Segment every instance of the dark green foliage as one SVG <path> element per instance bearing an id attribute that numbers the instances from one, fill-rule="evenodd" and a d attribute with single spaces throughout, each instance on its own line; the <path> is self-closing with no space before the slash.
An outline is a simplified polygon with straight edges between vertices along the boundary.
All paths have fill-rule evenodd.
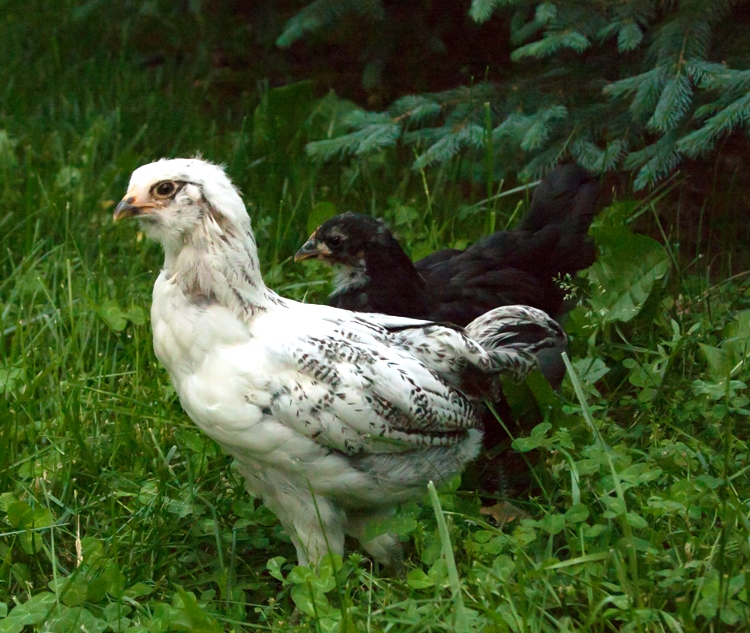
<path id="1" fill-rule="evenodd" d="M 308 144 L 308 154 L 323 160 L 346 155 L 360 156 L 399 144 L 415 147 L 415 169 L 446 161 L 460 153 L 479 162 L 488 150 L 495 154 L 493 178 L 498 179 L 522 170 L 527 177 L 537 176 L 551 165 L 568 157 L 597 173 L 625 168 L 636 172 L 635 188 L 642 188 L 665 176 L 687 156 L 692 158 L 710 152 L 722 137 L 750 123 L 750 98 L 747 75 L 750 49 L 746 44 L 747 2 L 688 0 L 666 3 L 649 0 L 632 1 L 568 0 L 541 3 L 529 0 L 473 0 L 468 14 L 479 24 L 499 19 L 509 19 L 513 67 L 502 83 L 484 82 L 478 76 L 471 86 L 399 98 L 381 115 L 353 113 L 344 121 L 350 132 L 342 137 Z M 336 17 L 353 11 L 352 2 L 328 0 L 312 3 L 290 21 L 282 38 L 301 33 L 297 24 L 303 15 L 310 28 L 336 29 Z M 378 19 L 387 21 L 389 13 L 378 13 Z"/>
<path id="2" fill-rule="evenodd" d="M 376 20 L 382 20 L 384 17 L 381 0 L 315 0 L 287 22 L 283 32 L 276 41 L 280 47 L 287 47 L 306 34 L 331 25 L 344 14 L 350 13 Z"/>
<path id="3" fill-rule="evenodd" d="M 368 114 L 331 94 L 317 100 L 310 82 L 255 82 L 257 70 L 233 69 L 212 60 L 219 41 L 225 52 L 237 44 L 242 24 L 224 2 L 138 2 L 7 0 L 0 30 L 0 477 L 0 632 L 216 633 L 220 630 L 297 632 L 560 631 L 745 631 L 749 615 L 750 404 L 749 399 L 750 277 L 728 267 L 726 279 L 713 282 L 700 263 L 676 267 L 680 227 L 666 224 L 660 242 L 634 232 L 633 225 L 648 218 L 659 228 L 665 187 L 638 204 L 627 196 L 603 211 L 593 232 L 603 256 L 585 279 L 561 281 L 579 301 L 567 324 L 577 381 L 566 381 L 560 395 L 531 382 L 546 421 L 517 443 L 518 451 L 537 451 L 532 488 L 512 499 L 479 499 L 466 482 L 442 492 L 437 503 L 410 504 L 376 529 L 391 530 L 407 540 L 407 578 L 390 578 L 357 552 L 313 570 L 293 566 L 294 549 L 271 512 L 248 495 L 226 456 L 185 417 L 166 373 L 154 357 L 148 315 L 151 290 L 164 255 L 133 226 L 112 225 L 111 213 L 134 167 L 159 157 L 196 154 L 225 163 L 251 211 L 266 280 L 284 296 L 324 301 L 327 270 L 294 265 L 289 258 L 319 221 L 350 208 L 383 216 L 415 259 L 443 246 L 463 247 L 489 231 L 514 226 L 530 194 L 525 188 L 496 194 L 487 175 L 555 155 L 562 128 L 587 121 L 580 107 L 539 84 L 537 61 L 521 60 L 529 77 L 514 84 L 547 100 L 529 111 L 510 85 L 482 84 L 441 93 L 400 98 L 387 114 Z M 724 38 L 742 23 L 734 14 L 718 24 L 706 60 L 729 62 L 704 86 L 690 82 L 694 102 L 674 129 L 666 116 L 648 144 L 630 146 L 617 134 L 605 144 L 573 136 L 565 147 L 608 169 L 669 134 L 685 144 L 684 123 L 694 115 L 706 125 L 690 129 L 715 143 L 742 121 L 750 78 L 731 49 L 741 38 Z M 651 25 L 683 9 L 677 2 L 652 4 L 659 13 L 633 13 L 643 2 L 617 5 L 624 16 L 607 35 L 614 59 L 634 45 L 632 78 L 652 70 L 639 56 L 656 35 Z M 394 149 L 375 153 L 363 131 L 360 157 L 344 166 L 311 164 L 303 149 L 311 139 L 332 141 L 330 156 L 348 152 L 342 135 L 348 127 L 380 126 Z M 646 136 L 665 85 L 656 71 L 642 90 L 638 79 L 617 98 L 625 115 L 638 97 L 638 123 Z M 736 254 L 747 248 L 743 230 L 717 215 L 710 227 L 712 247 Z M 550 18 L 551 4 L 515 17 L 513 33 Z M 579 28 L 591 44 L 583 56 L 565 49 L 554 54 L 584 65 L 601 45 L 589 29 Z M 490 21 L 513 3 L 490 1 L 472 5 Z M 741 195 L 726 188 L 718 209 L 744 208 Z M 419 148 L 425 170 L 402 170 L 400 159 L 415 160 L 409 141 Z M 592 98 L 590 110 L 600 123 L 614 110 Z M 272 42 L 283 29 L 279 27 L 257 30 Z M 439 161 L 450 154 L 478 158 L 471 170 L 466 159 Z M 561 91 L 570 79 L 549 73 Z M 223 92 L 227 76 L 242 89 Z M 447 135 L 454 135 L 430 154 L 425 152 Z M 649 149 L 642 160 L 662 158 Z M 504 102 L 515 103 L 500 120 Z M 382 2 L 386 17 L 395 3 Z"/>

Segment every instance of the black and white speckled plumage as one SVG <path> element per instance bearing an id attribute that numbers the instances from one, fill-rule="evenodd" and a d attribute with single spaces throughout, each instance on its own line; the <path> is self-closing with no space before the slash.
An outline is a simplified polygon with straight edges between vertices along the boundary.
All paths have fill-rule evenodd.
<path id="1" fill-rule="evenodd" d="M 329 548 L 343 554 L 344 534 L 354 535 L 377 560 L 392 564 L 398 557 L 398 539 L 389 534 L 368 541 L 364 536 L 367 523 L 390 512 L 397 503 L 420 496 L 429 480 L 441 481 L 457 474 L 480 450 L 481 426 L 472 399 L 495 394 L 502 371 L 521 377 L 536 366 L 532 345 L 519 343 L 511 333 L 529 324 L 542 330 L 534 345 L 554 345 L 563 335 L 555 323 L 535 309 L 501 308 L 464 329 L 381 315 L 357 314 L 326 306 L 307 305 L 284 299 L 266 288 L 260 275 L 254 239 L 244 204 L 222 169 L 199 159 L 175 159 L 145 165 L 133 173 L 127 195 L 115 211 L 115 218 L 137 216 L 145 232 L 165 247 L 165 265 L 154 287 L 152 318 L 155 353 L 169 373 L 183 407 L 195 424 L 235 457 L 250 491 L 260 494 L 291 535 L 301 564 L 319 560 Z"/>

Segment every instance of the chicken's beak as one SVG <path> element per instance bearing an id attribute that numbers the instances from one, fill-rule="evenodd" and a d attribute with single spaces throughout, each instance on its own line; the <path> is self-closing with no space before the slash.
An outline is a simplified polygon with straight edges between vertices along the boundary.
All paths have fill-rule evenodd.
<path id="1" fill-rule="evenodd" d="M 317 242 L 313 236 L 298 250 L 294 257 L 294 261 L 297 262 L 303 261 L 309 259 L 327 259 L 333 254 L 325 243 L 321 242 Z"/>
<path id="2" fill-rule="evenodd" d="M 143 208 L 137 205 L 135 200 L 133 197 L 129 197 L 122 200 L 115 209 L 113 215 L 113 222 L 125 218 L 137 217 L 143 213 Z"/>

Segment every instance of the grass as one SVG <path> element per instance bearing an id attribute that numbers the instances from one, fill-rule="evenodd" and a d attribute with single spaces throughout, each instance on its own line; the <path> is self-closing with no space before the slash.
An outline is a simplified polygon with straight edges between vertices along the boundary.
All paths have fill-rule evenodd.
<path id="1" fill-rule="evenodd" d="M 599 264 L 578 284 L 587 292 L 569 320 L 573 372 L 559 396 L 540 396 L 546 422 L 516 443 L 520 451 L 536 451 L 537 486 L 512 502 L 526 513 L 504 523 L 480 511 L 480 499 L 470 490 L 445 491 L 403 509 L 392 526 L 409 542 L 407 579 L 385 577 L 355 550 L 343 561 L 329 561 L 316 570 L 293 566 L 294 549 L 270 512 L 245 493 L 228 459 L 188 421 L 153 354 L 148 318 L 151 288 L 163 256 L 130 226 L 114 226 L 109 218 L 133 168 L 161 156 L 195 154 L 225 163 L 247 200 L 259 240 L 266 280 L 286 295 L 318 302 L 326 296 L 324 268 L 295 266 L 289 259 L 320 215 L 351 208 L 382 213 L 416 255 L 474 239 L 493 222 L 503 228 L 524 198 L 522 193 L 481 203 L 491 191 L 482 181 L 467 185 L 460 162 L 423 173 L 410 173 L 396 153 L 342 165 L 316 166 L 305 161 L 303 143 L 330 130 L 342 105 L 330 97 L 316 102 L 304 84 L 282 90 L 250 89 L 232 98 L 218 98 L 200 52 L 153 66 L 113 44 L 112 27 L 97 13 L 77 19 L 73 3 L 31 11 L 11 1 L 0 29 L 3 95 L 0 101 L 0 270 L 0 633 L 35 631 L 317 631 L 744 631 L 750 616 L 750 453 L 748 449 L 747 347 L 750 330 L 750 280 L 744 276 L 714 281 L 670 258 L 677 241 L 666 232 L 664 245 L 629 232 L 627 219 L 656 213 L 660 198 L 619 201 L 602 213 L 594 232 L 603 254 Z M 145 22 L 125 11 L 120 26 L 135 33 Z"/>

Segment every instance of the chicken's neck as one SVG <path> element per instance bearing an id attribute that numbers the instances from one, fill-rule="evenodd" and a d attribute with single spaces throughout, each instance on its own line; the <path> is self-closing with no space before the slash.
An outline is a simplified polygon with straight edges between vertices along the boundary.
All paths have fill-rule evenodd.
<path id="1" fill-rule="evenodd" d="M 426 318 L 429 313 L 430 295 L 423 279 L 399 244 L 391 237 L 391 243 L 383 245 L 369 245 L 365 252 L 363 277 L 365 281 L 357 288 L 352 288 L 351 292 L 365 292 L 368 300 L 367 310 L 415 318 Z"/>
<path id="2" fill-rule="evenodd" d="M 177 284 L 188 299 L 195 304 L 218 303 L 232 310 L 237 317 L 247 321 L 278 301 L 278 297 L 266 287 L 261 276 L 255 241 L 251 230 L 237 230 L 231 227 L 207 223 L 187 236 L 178 244 L 165 244 L 165 269 L 167 276 Z"/>
<path id="3" fill-rule="evenodd" d="M 388 249 L 377 246 L 366 249 L 365 266 L 365 271 L 368 276 L 399 287 L 405 286 L 413 290 L 423 287 L 424 282 L 407 255 L 399 245 L 395 245 Z"/>
<path id="4" fill-rule="evenodd" d="M 334 289 L 334 293 L 349 292 L 366 285 L 370 280 L 366 271 L 366 264 L 365 260 L 361 260 L 355 265 L 351 265 L 339 264 L 335 266 L 335 275 L 333 281 Z"/>

